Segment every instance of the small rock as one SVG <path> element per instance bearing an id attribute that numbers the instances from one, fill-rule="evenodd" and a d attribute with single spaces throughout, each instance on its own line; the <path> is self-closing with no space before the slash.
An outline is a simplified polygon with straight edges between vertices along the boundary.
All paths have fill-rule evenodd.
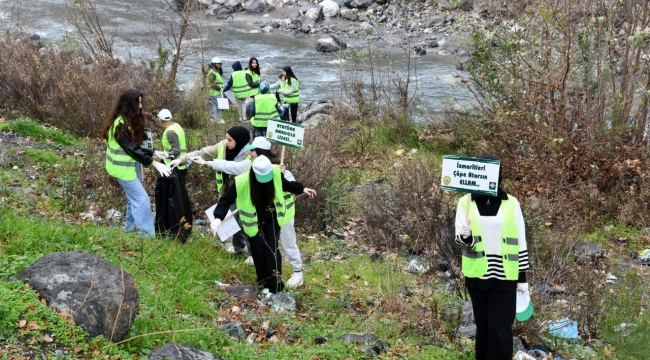
<path id="1" fill-rule="evenodd" d="M 317 345 L 321 345 L 327 343 L 327 339 L 323 337 L 319 336 L 315 338 L 315 342 Z"/>
<path id="2" fill-rule="evenodd" d="M 243 323 L 239 322 L 230 322 L 232 323 L 225 324 L 218 327 L 218 330 L 221 331 L 225 332 L 229 335 L 228 336 L 234 339 L 241 339 L 245 338 L 247 334 L 243 325 Z"/>

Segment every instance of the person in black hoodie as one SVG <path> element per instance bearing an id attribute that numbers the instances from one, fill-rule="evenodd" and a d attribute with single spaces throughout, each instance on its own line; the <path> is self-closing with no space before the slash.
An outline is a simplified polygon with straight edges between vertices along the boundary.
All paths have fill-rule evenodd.
<path id="1" fill-rule="evenodd" d="M 510 360 L 512 356 L 512 326 L 515 318 L 517 292 L 523 293 L 528 290 L 526 275 L 529 265 L 524 220 L 518 200 L 501 189 L 502 176 L 500 171 L 496 196 L 469 194 L 461 198 L 458 203 L 455 221 L 456 232 L 455 243 L 462 248 L 462 269 L 466 286 L 471 298 L 477 329 L 475 345 L 477 360 Z M 496 156 L 484 154 L 482 159 L 499 160 Z M 468 210 L 466 205 L 469 196 L 470 202 Z"/>
<path id="2" fill-rule="evenodd" d="M 240 61 L 237 61 L 232 64 L 233 71 L 229 80 L 224 89 L 224 92 L 231 90 L 235 99 L 237 100 L 240 111 L 240 121 L 246 121 L 246 99 L 251 95 L 251 89 L 259 89 L 259 81 L 255 82 L 252 77 L 247 71 L 243 70 L 242 65 Z"/>
<path id="3" fill-rule="evenodd" d="M 151 236 L 155 235 L 154 221 L 149 197 L 142 184 L 142 176 L 140 164 L 146 166 L 153 165 L 163 177 L 170 176 L 171 170 L 168 166 L 154 160 L 152 154 L 142 149 L 140 144 L 148 138 L 145 128 L 145 117 L 142 111 L 144 95 L 135 89 L 124 90 L 119 98 L 103 128 L 101 136 L 107 144 L 105 166 L 107 171 L 111 176 L 115 177 L 124 190 L 127 198 L 125 232 L 138 232 Z"/>

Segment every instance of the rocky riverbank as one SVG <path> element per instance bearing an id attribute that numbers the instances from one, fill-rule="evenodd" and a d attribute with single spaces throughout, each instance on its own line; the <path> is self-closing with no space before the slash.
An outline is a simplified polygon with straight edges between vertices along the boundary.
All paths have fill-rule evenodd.
<path id="1" fill-rule="evenodd" d="M 410 49 L 414 55 L 423 56 L 434 54 L 439 55 L 456 55 L 459 62 L 458 68 L 462 70 L 464 64 L 470 57 L 470 34 L 475 30 L 483 31 L 496 15 L 507 15 L 503 9 L 495 9 L 488 0 L 441 1 L 385 0 L 203 0 L 206 16 L 233 22 L 244 21 L 251 22 L 258 26 L 260 32 L 284 31 L 294 36 L 311 36 L 322 38 L 333 36 L 332 46 L 325 46 L 315 45 L 316 50 L 324 52 L 333 52 L 345 47 L 341 42 L 368 41 L 388 49 Z"/>

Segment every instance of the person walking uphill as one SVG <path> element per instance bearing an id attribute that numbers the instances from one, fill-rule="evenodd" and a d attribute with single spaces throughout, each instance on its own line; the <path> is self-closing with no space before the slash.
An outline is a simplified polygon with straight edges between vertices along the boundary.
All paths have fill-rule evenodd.
<path id="1" fill-rule="evenodd" d="M 252 138 L 260 137 L 265 137 L 266 135 L 267 125 L 269 120 L 280 121 L 280 112 L 277 107 L 276 99 L 274 95 L 269 93 L 270 89 L 265 81 L 261 81 L 259 89 L 259 94 L 254 97 L 250 110 L 251 117 L 251 124 L 253 127 L 252 134 Z"/>
<path id="2" fill-rule="evenodd" d="M 241 62 L 237 61 L 232 64 L 233 72 L 224 90 L 224 93 L 232 89 L 233 95 L 238 103 L 238 106 L 240 110 L 240 121 L 246 121 L 246 111 L 245 106 L 247 97 L 251 96 L 251 89 L 255 89 L 256 93 L 259 86 L 259 82 L 254 82 L 252 76 L 244 70 L 242 68 Z"/>
<path id="3" fill-rule="evenodd" d="M 476 340 L 476 360 L 512 360 L 513 344 L 512 326 L 515 318 L 517 291 L 524 293 L 528 288 L 526 275 L 529 265 L 524 220 L 518 200 L 501 189 L 501 171 L 499 175 L 497 196 L 492 196 L 469 194 L 461 198 L 458 203 L 455 222 L 456 232 L 455 242 L 462 248 L 462 271 L 465 278 L 465 283 L 471 298 L 477 327 Z M 485 154 L 481 158 L 499 160 L 494 155 Z M 471 204 L 467 210 L 467 196 L 471 196 Z M 466 225 L 466 217 L 469 217 L 469 225 Z"/>
<path id="4" fill-rule="evenodd" d="M 270 86 L 271 89 L 278 89 L 276 92 L 277 101 L 280 102 L 279 94 L 283 94 L 285 103 L 289 104 L 290 106 L 291 121 L 295 123 L 297 120 L 297 114 L 299 99 L 299 82 L 289 65 L 282 68 L 280 80 Z"/>
<path id="5" fill-rule="evenodd" d="M 138 90 L 130 89 L 123 92 L 119 98 L 103 128 L 101 136 L 107 144 L 105 166 L 108 173 L 115 178 L 122 187 L 127 197 L 125 232 L 138 231 L 150 236 L 155 236 L 154 221 L 149 197 L 142 184 L 142 174 L 140 164 L 146 166 L 153 165 L 162 177 L 171 175 L 171 169 L 165 165 L 154 160 L 152 156 L 140 147 L 140 143 L 148 138 L 145 129 L 145 119 L 142 109 L 143 96 Z"/>
<path id="6" fill-rule="evenodd" d="M 272 165 L 269 159 L 264 156 L 259 156 L 253 161 L 251 170 L 236 177 L 234 186 L 229 189 L 220 199 L 214 211 L 215 220 L 211 224 L 212 232 L 216 233 L 231 204 L 236 203 L 241 217 L 244 232 L 250 237 L 250 249 L 254 262 L 258 284 L 264 288 L 265 292 L 276 293 L 282 291 L 284 287 L 281 277 L 281 255 L 277 247 L 280 231 L 280 227 L 292 219 L 291 215 L 287 214 L 285 201 L 283 193 L 288 192 L 295 194 L 305 193 L 311 198 L 317 195 L 315 190 L 304 187 L 301 183 L 288 181 L 284 178 L 278 165 Z"/>
<path id="7" fill-rule="evenodd" d="M 209 66 L 208 72 L 206 76 L 205 82 L 208 89 L 208 94 L 210 97 L 213 104 L 213 115 L 215 121 L 221 123 L 221 111 L 218 107 L 217 99 L 222 95 L 221 91 L 223 87 L 223 72 L 221 60 L 217 57 L 213 57 Z"/>

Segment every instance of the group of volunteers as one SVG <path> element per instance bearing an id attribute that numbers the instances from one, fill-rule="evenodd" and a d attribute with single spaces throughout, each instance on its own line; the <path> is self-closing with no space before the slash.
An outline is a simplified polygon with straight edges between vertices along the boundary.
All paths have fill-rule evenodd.
<path id="1" fill-rule="evenodd" d="M 234 126 L 228 129 L 223 140 L 194 152 L 188 152 L 183 129 L 175 123 L 169 110 L 160 110 L 158 118 L 165 129 L 162 141 L 164 151 L 145 152 L 140 145 L 147 137 L 142 109 L 143 94 L 133 89 L 123 91 L 103 129 L 102 136 L 106 143 L 106 170 L 121 184 L 127 199 L 125 230 L 153 236 L 155 232 L 150 200 L 142 184 L 141 165 L 152 165 L 164 177 L 176 174 L 184 187 L 189 162 L 214 170 L 218 197 L 210 227 L 215 235 L 229 211 L 235 213 L 242 231 L 234 235 L 228 251 L 233 253 L 251 251 L 246 263 L 254 263 L 258 283 L 266 293 L 277 293 L 285 288 L 303 285 L 302 265 L 294 227 L 295 195 L 306 194 L 311 198 L 317 195 L 315 190 L 302 186 L 283 165 L 265 136 L 267 122 L 271 119 L 282 119 L 287 112 L 290 120 L 295 121 L 299 96 L 299 84 L 290 67 L 283 68 L 280 80 L 271 85 L 261 80 L 258 59 L 251 58 L 247 69 L 243 70 L 239 60 L 232 65 L 233 72 L 225 87 L 222 78 L 221 60 L 213 57 L 206 80 L 209 95 L 214 103 L 213 116 L 220 120 L 221 113 L 216 100 L 230 89 L 238 103 L 241 119 L 246 120 L 245 100 L 252 96 L 253 100 L 250 107 L 252 132 L 242 126 Z M 517 311 L 517 294 L 528 293 L 526 274 L 529 264 L 523 215 L 518 200 L 501 189 L 502 176 L 500 171 L 495 196 L 470 194 L 459 199 L 455 222 L 455 242 L 462 250 L 462 270 L 471 300 L 477 328 L 476 339 L 476 359 L 512 359 L 513 332 L 512 327 Z M 282 281 L 281 254 L 278 249 L 278 238 L 295 273 L 286 283 Z M 482 159 L 499 160 L 492 155 L 484 154 Z M 280 104 L 280 94 L 288 106 Z M 269 90 L 278 88 L 275 97 Z M 205 157 L 215 159 L 206 162 Z"/>
<path id="2" fill-rule="evenodd" d="M 228 81 L 224 87 L 222 62 L 218 57 L 214 57 L 209 64 L 205 81 L 213 106 L 213 120 L 222 123 L 221 110 L 218 105 L 218 99 L 223 98 L 225 92 L 231 91 L 239 112 L 239 121 L 247 121 L 247 114 L 250 113 L 253 130 L 253 137 L 264 136 L 268 119 L 285 120 L 296 122 L 299 99 L 299 82 L 290 66 L 284 66 L 278 80 L 274 83 L 270 84 L 262 79 L 258 58 L 252 56 L 249 60 L 248 67 L 244 70 L 240 61 L 236 61 L 231 65 L 233 70 Z M 275 94 L 270 92 L 275 89 Z"/>
<path id="3" fill-rule="evenodd" d="M 272 144 L 265 138 L 267 122 L 272 119 L 280 120 L 288 108 L 295 119 L 298 101 L 298 81 L 289 67 L 283 68 L 281 79 L 271 86 L 260 80 L 258 59 L 251 58 L 248 69 L 242 71 L 241 62 L 235 62 L 230 80 L 223 86 L 221 63 L 218 58 L 213 58 L 206 79 L 208 94 L 214 103 L 213 116 L 220 120 L 221 111 L 216 104 L 225 91 L 232 89 L 234 97 L 239 102 L 242 119 L 247 118 L 243 105 L 247 97 L 254 97 L 250 107 L 252 132 L 242 126 L 234 126 L 227 130 L 225 138 L 213 145 L 188 153 L 184 132 L 181 126 L 173 120 L 172 113 L 165 108 L 156 115 L 164 130 L 162 137 L 163 151 L 148 151 L 140 146 L 148 137 L 145 128 L 146 121 L 143 111 L 144 94 L 131 88 L 122 93 L 103 128 L 102 137 L 106 143 L 106 155 L 105 164 L 107 172 L 116 179 L 123 189 L 127 198 L 125 224 L 125 232 L 135 232 L 148 236 L 155 236 L 156 232 L 150 199 L 143 186 L 141 165 L 154 167 L 162 177 L 176 176 L 184 190 L 189 162 L 204 165 L 215 171 L 218 202 L 212 214 L 214 218 L 209 227 L 216 236 L 222 222 L 231 209 L 242 230 L 232 237 L 232 244 L 226 247 L 230 253 L 251 252 L 245 263 L 255 265 L 257 281 L 267 295 L 283 291 L 285 283 L 282 279 L 282 256 L 278 247 L 278 239 L 293 269 L 293 276 L 285 282 L 287 287 L 296 287 L 303 284 L 302 263 L 294 229 L 295 195 L 305 194 L 311 198 L 317 195 L 315 190 L 303 186 L 283 164 L 272 148 Z M 277 97 L 269 93 L 270 88 L 278 88 Z M 284 95 L 287 106 L 280 104 L 280 94 Z M 213 161 L 205 161 L 202 157 L 212 157 Z"/>

